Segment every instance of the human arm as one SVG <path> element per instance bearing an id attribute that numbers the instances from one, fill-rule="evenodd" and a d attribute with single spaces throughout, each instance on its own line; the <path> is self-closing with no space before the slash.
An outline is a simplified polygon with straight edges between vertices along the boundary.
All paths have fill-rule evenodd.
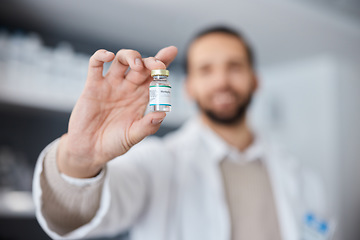
<path id="1" fill-rule="evenodd" d="M 156 68 L 163 68 L 171 62 L 176 53 L 176 47 L 162 49 L 154 58 L 141 59 L 142 65 L 138 71 L 131 71 L 137 67 L 132 65 L 139 54 L 131 50 L 120 51 L 116 57 L 101 50 L 102 60 L 98 50 L 90 60 L 88 78 L 85 88 L 72 113 L 69 124 L 69 130 L 56 145 L 49 156 L 46 149 L 39 158 L 34 180 L 34 197 L 37 208 L 37 215 L 41 225 L 54 238 L 70 236 L 70 238 L 88 236 L 104 233 L 110 233 L 128 228 L 142 209 L 146 194 L 146 175 L 141 167 L 135 164 L 135 159 L 119 159 L 115 169 L 111 167 L 111 173 L 106 173 L 102 180 L 85 188 L 72 186 L 59 177 L 61 173 L 74 178 L 90 178 L 96 176 L 107 164 L 110 160 L 125 153 L 134 145 L 140 141 L 146 136 L 153 133 L 159 128 L 161 120 L 165 117 L 165 113 L 153 113 L 143 116 L 148 100 L 148 87 L 150 80 L 150 70 Z M 102 63 L 110 60 L 113 56 L 113 62 L 108 73 L 102 77 Z M 88 209 L 83 209 L 87 196 L 93 196 L 91 206 L 95 206 Z M 74 224 L 66 222 L 66 218 L 76 220 Z M 130 66 L 131 70 L 126 72 L 128 67 L 125 63 Z M 68 201 L 75 204 L 67 205 Z M 116 223 L 110 220 L 116 218 Z M 157 58 L 163 60 L 158 63 Z M 105 224 L 110 221 L 114 224 Z M 65 188 L 70 191 L 63 191 Z"/>
<path id="2" fill-rule="evenodd" d="M 33 195 L 36 208 L 36 215 L 39 223 L 46 233 L 53 239 L 77 239 L 93 237 L 101 237 L 114 235 L 128 230 L 140 218 L 144 211 L 150 192 L 148 172 L 143 165 L 145 159 L 149 160 L 149 148 L 153 149 L 154 144 L 144 143 L 138 148 L 108 163 L 104 170 L 99 175 L 94 178 L 81 179 L 71 178 L 77 182 L 68 181 L 69 177 L 63 178 L 64 176 L 58 169 L 56 165 L 56 153 L 59 140 L 56 140 L 43 150 L 39 157 L 35 170 L 33 184 Z"/>
<path id="3" fill-rule="evenodd" d="M 140 53 L 132 50 L 120 50 L 115 56 L 111 53 L 104 50 L 99 50 L 90 58 L 88 76 L 84 90 L 76 104 L 70 118 L 68 132 L 61 138 L 57 154 L 57 163 L 60 171 L 69 176 L 83 178 L 95 176 L 104 166 L 110 160 L 125 153 L 133 146 L 147 136 L 156 132 L 165 116 L 164 112 L 155 112 L 144 115 L 148 101 L 148 87 L 151 80 L 150 73 L 151 69 L 164 69 L 175 57 L 178 50 L 174 47 L 168 47 L 159 51 L 155 58 L 148 58 L 142 59 Z M 113 61 L 107 74 L 103 77 L 103 63 Z"/>

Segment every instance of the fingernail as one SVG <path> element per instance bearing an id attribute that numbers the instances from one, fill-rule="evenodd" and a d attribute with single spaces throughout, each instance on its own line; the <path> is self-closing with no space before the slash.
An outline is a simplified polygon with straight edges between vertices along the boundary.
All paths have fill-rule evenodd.
<path id="1" fill-rule="evenodd" d="M 158 59 L 157 59 L 154 61 L 162 63 L 163 62 Z"/>
<path id="2" fill-rule="evenodd" d="M 137 58 L 135 60 L 135 64 L 139 66 L 142 66 L 142 63 L 141 59 Z"/>
<path id="3" fill-rule="evenodd" d="M 106 54 L 112 54 L 112 52 L 108 51 L 106 51 Z"/>
<path id="4" fill-rule="evenodd" d="M 163 120 L 164 119 L 153 119 L 152 122 L 152 124 L 156 124 L 154 125 L 159 124 L 163 121 Z"/>

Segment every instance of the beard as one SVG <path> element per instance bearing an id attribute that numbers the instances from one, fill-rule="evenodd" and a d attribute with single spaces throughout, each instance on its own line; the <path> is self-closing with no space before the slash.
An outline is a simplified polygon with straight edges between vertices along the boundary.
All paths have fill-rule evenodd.
<path id="1" fill-rule="evenodd" d="M 236 109 L 232 115 L 226 116 L 217 113 L 213 110 L 205 107 L 198 101 L 197 104 L 199 108 L 209 119 L 215 123 L 221 124 L 224 125 L 230 125 L 235 124 L 243 120 L 244 119 L 248 108 L 251 103 L 252 99 L 252 94 L 250 94 L 242 103 L 238 105 Z"/>

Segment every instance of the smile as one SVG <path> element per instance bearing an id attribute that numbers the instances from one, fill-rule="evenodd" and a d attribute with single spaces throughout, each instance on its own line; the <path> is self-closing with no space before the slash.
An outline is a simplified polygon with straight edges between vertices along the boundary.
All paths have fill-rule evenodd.
<path id="1" fill-rule="evenodd" d="M 226 105 L 234 103 L 236 100 L 235 96 L 233 94 L 229 93 L 218 93 L 213 96 L 213 100 L 214 104 L 219 105 Z"/>

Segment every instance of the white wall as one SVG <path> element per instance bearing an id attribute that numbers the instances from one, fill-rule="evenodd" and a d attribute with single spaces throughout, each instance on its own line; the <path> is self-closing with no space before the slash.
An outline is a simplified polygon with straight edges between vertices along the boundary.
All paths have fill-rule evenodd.
<path id="1" fill-rule="evenodd" d="M 286 144 L 287 149 L 300 160 L 303 166 L 317 173 L 325 184 L 324 191 L 326 198 L 326 205 L 322 199 L 309 199 L 329 210 L 321 213 L 325 218 L 336 219 L 338 234 L 337 239 L 359 239 L 360 237 L 357 225 L 359 222 L 360 188 L 356 186 L 360 179 L 360 140 L 360 133 L 359 129 L 360 119 L 360 72 L 357 67 L 359 61 L 352 60 L 348 57 L 331 55 L 321 55 L 267 67 L 260 70 L 261 85 L 252 108 L 251 118 L 254 126 L 262 130 L 275 139 Z"/>

